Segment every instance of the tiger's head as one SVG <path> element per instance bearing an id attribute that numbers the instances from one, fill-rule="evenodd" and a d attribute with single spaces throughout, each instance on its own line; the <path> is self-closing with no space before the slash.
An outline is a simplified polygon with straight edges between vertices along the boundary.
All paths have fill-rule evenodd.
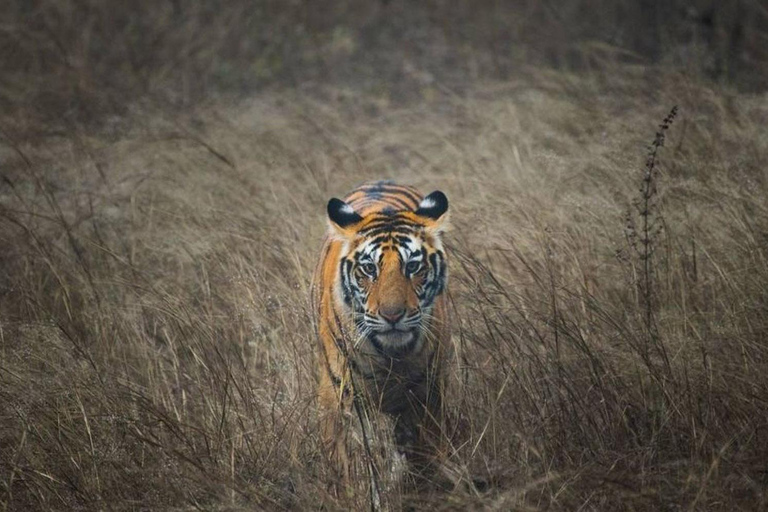
<path id="1" fill-rule="evenodd" d="M 361 340 L 366 339 L 379 354 L 395 357 L 404 355 L 418 348 L 424 341 L 435 300 L 445 289 L 447 277 L 447 264 L 440 235 L 447 225 L 448 200 L 442 192 L 436 190 L 424 198 L 415 211 L 386 209 L 361 216 L 348 204 L 336 198 L 330 200 L 327 207 L 332 236 L 342 243 L 337 291 L 345 306 L 352 315 Z"/>

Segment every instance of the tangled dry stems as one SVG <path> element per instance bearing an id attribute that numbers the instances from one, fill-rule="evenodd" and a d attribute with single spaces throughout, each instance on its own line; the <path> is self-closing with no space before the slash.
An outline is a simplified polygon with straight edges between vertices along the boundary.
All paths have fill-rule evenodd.
<path id="1" fill-rule="evenodd" d="M 0 151 L 0 502 L 4 509 L 244 509 L 368 508 L 368 480 L 340 498 L 327 493 L 328 468 L 317 435 L 314 401 L 313 338 L 307 308 L 308 286 L 324 226 L 324 201 L 365 180 L 386 177 L 447 192 L 452 204 L 451 295 L 457 353 L 449 401 L 456 468 L 488 487 L 406 495 L 395 472 L 382 471 L 382 499 L 391 507 L 596 510 L 724 509 L 764 507 L 768 381 L 766 363 L 766 169 L 768 142 L 763 128 L 768 112 L 761 97 L 736 93 L 669 71 L 614 64 L 610 72 L 579 75 L 526 67 L 511 81 L 476 80 L 460 92 L 432 86 L 418 103 L 395 104 L 376 91 L 320 86 L 312 93 L 267 91 L 233 105 L 215 102 L 181 114 L 141 102 L 117 124 L 25 137 L 29 124 L 3 116 Z M 644 178 L 643 149 L 669 104 L 680 104 L 680 114 L 667 134 L 660 162 L 650 167 L 654 194 L 637 190 Z M 387 439 L 379 434 L 380 468 L 386 468 Z"/>
<path id="2" fill-rule="evenodd" d="M 766 393 L 764 281 L 766 209 L 759 191 L 766 146 L 756 122 L 763 107 L 747 98 L 739 99 L 733 114 L 715 121 L 700 114 L 719 110 L 721 100 L 706 89 L 674 87 L 665 94 L 681 99 L 687 130 L 670 131 L 655 208 L 663 209 L 666 229 L 654 235 L 652 259 L 634 251 L 623 234 L 622 214 L 638 195 L 643 142 L 659 113 L 645 105 L 630 114 L 636 123 L 611 113 L 611 97 L 588 104 L 522 84 L 511 92 L 496 89 L 482 99 L 448 100 L 448 113 L 415 106 L 374 119 L 360 114 L 370 97 L 353 97 L 335 107 L 296 98 L 253 100 L 227 116 L 201 112 L 196 120 L 147 121 L 148 129 L 114 141 L 74 137 L 36 147 L 8 142 L 2 200 L 3 274 L 2 395 L 3 502 L 7 508 L 172 506 L 293 508 L 318 506 L 367 506 L 367 482 L 340 503 L 326 493 L 327 464 L 319 450 L 313 404 L 313 340 L 306 307 L 308 281 L 323 228 L 323 199 L 369 177 L 389 175 L 426 187 L 439 183 L 450 195 L 453 206 L 451 294 L 458 354 L 450 399 L 456 460 L 490 488 L 481 494 L 458 490 L 448 496 L 401 496 L 392 488 L 388 502 L 460 508 L 472 502 L 493 508 L 658 507 L 680 502 L 690 508 L 760 503 Z M 648 327 L 642 281 L 646 261 L 653 263 L 654 324 Z M 746 142 L 754 149 L 737 160 L 712 158 Z M 553 136 L 573 129 L 598 112 L 579 136 Z"/>

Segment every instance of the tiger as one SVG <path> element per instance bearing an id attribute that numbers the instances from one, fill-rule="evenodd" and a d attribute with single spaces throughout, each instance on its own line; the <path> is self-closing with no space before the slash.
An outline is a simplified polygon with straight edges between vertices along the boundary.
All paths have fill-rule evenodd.
<path id="1" fill-rule="evenodd" d="M 423 197 L 415 188 L 388 181 L 366 182 L 341 199 L 331 198 L 327 204 L 328 229 L 313 280 L 311 300 L 318 343 L 318 396 L 322 445 L 342 482 L 350 485 L 349 422 L 355 419 L 354 407 L 360 406 L 366 411 L 379 411 L 392 419 L 395 446 L 415 475 L 425 477 L 431 473 L 444 450 L 444 404 L 445 368 L 451 355 L 447 294 L 448 266 L 442 236 L 447 227 L 448 199 L 439 189 Z"/>

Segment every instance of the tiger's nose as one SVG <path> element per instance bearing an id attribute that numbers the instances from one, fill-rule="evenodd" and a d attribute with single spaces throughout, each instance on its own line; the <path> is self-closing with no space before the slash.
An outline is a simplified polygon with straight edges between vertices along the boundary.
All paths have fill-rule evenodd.
<path id="1" fill-rule="evenodd" d="M 396 324 L 405 314 L 405 308 L 401 306 L 396 306 L 392 307 L 383 307 L 379 309 L 379 315 L 387 321 L 392 324 Z"/>

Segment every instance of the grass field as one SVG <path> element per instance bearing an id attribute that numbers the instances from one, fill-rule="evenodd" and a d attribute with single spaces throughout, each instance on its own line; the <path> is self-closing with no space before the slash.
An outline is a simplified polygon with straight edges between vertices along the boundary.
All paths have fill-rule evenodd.
<path id="1" fill-rule="evenodd" d="M 585 66 L 567 67 L 515 60 L 496 74 L 484 72 L 481 49 L 458 46 L 449 38 L 446 49 L 477 57 L 481 71 L 461 77 L 425 71 L 417 59 L 380 80 L 290 74 L 282 60 L 254 62 L 254 69 L 280 77 L 234 93 L 208 72 L 217 58 L 189 52 L 189 96 L 158 96 L 177 67 L 122 68 L 109 59 L 17 65 L 0 83 L 0 354 L 0 509 L 5 510 L 141 510 L 366 509 L 370 507 L 367 479 L 339 498 L 327 491 L 330 472 L 318 438 L 314 394 L 314 340 L 308 307 L 308 287 L 326 224 L 325 203 L 367 179 L 387 178 L 447 194 L 451 205 L 450 285 L 456 357 L 448 397 L 454 463 L 485 486 L 408 495 L 386 467 L 387 438 L 381 433 L 384 504 L 392 509 L 483 510 L 760 510 L 768 507 L 768 115 L 765 92 L 736 87 L 681 66 L 616 58 L 616 50 L 596 49 Z M 323 58 L 352 62 L 364 42 L 353 32 L 323 26 Z M 165 63 L 185 47 L 170 31 L 155 58 Z M 142 80 L 112 84 L 100 81 L 110 69 Z M 210 23 L 212 33 L 239 19 L 236 10 Z M 22 48 L 49 48 L 27 36 L 12 40 Z M 658 128 L 674 105 L 680 108 L 668 129 Z M 68 2 L 38 2 L 68 12 Z M 302 66 L 318 62 L 303 54 Z M 230 51 L 230 39 L 215 51 Z"/>

